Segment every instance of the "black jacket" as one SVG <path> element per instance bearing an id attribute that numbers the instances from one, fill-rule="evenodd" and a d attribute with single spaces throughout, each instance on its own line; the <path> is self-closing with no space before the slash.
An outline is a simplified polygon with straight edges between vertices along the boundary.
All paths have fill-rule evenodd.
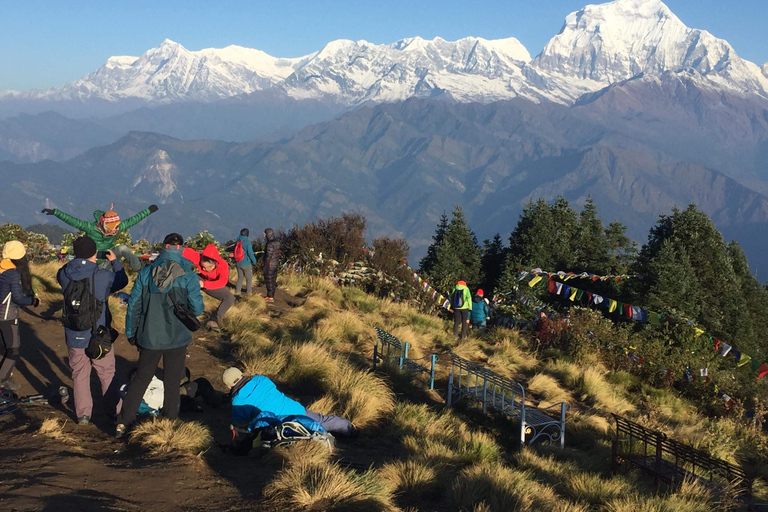
<path id="1" fill-rule="evenodd" d="M 270 229 L 265 230 L 265 235 L 267 242 L 265 247 L 264 268 L 273 271 L 277 269 L 279 262 L 279 257 L 280 253 L 279 248 L 279 242 L 276 238 L 273 231 Z"/>

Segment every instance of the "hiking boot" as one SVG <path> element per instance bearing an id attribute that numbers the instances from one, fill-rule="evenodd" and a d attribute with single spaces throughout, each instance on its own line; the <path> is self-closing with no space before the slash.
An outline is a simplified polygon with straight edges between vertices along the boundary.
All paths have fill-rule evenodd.
<path id="1" fill-rule="evenodd" d="M 126 434 L 126 426 L 123 424 L 119 424 L 116 426 L 115 433 L 115 438 L 119 440 L 120 439 Z"/>
<path id="2" fill-rule="evenodd" d="M 82 426 L 86 426 L 90 424 L 91 417 L 89 416 L 82 416 L 78 418 L 78 425 Z"/>
<path id="3" fill-rule="evenodd" d="M 212 331 L 219 332 L 220 328 L 218 324 L 213 320 L 209 320 L 206 324 L 207 329 Z"/>
<path id="4" fill-rule="evenodd" d="M 16 382 L 11 378 L 9 378 L 3 381 L 0 381 L 0 388 L 5 389 L 12 391 L 18 391 L 21 387 L 21 385 Z"/>
<path id="5" fill-rule="evenodd" d="M 274 302 L 274 298 L 272 297 L 264 297 L 264 301 L 267 302 Z"/>

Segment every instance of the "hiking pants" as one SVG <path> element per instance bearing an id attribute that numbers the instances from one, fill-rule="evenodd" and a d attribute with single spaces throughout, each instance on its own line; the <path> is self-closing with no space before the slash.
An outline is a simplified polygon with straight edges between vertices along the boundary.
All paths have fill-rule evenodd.
<path id="1" fill-rule="evenodd" d="M 126 264 L 136 271 L 141 270 L 141 263 L 137 256 L 132 252 L 130 248 L 123 244 L 120 244 L 111 249 L 116 256 L 117 260 L 121 261 L 124 259 Z M 99 260 L 99 268 L 108 269 L 106 270 L 112 271 L 112 264 L 107 260 Z"/>
<path id="2" fill-rule="evenodd" d="M 478 331 L 483 332 L 483 333 L 487 331 L 487 323 L 485 320 L 481 322 L 472 322 L 472 325 L 473 329 L 477 329 Z"/>
<path id="3" fill-rule="evenodd" d="M 459 336 L 459 327 L 461 324 L 461 338 L 463 339 L 467 337 L 468 327 L 469 309 L 455 309 L 454 312 L 454 324 L 453 333 L 454 337 Z"/>
<path id="4" fill-rule="evenodd" d="M 101 393 L 104 400 L 104 407 L 107 413 L 111 415 L 115 414 L 118 400 L 115 377 L 115 358 L 114 351 L 110 351 L 105 357 L 99 360 L 92 360 L 85 353 L 85 348 L 68 347 L 68 360 L 72 373 L 75 410 L 77 417 L 92 416 L 93 403 L 90 384 L 91 378 L 91 370 L 95 369 L 101 385 Z"/>
<path id="5" fill-rule="evenodd" d="M 236 266 L 237 274 L 237 279 L 235 289 L 235 293 L 239 295 L 241 291 L 242 282 L 246 283 L 246 292 L 248 295 L 252 294 L 253 267 L 250 265 L 246 266 Z"/>
<path id="6" fill-rule="evenodd" d="M 321 424 L 326 431 L 332 434 L 338 434 L 348 436 L 350 436 L 354 430 L 352 423 L 345 419 L 338 416 L 330 415 L 325 415 L 307 410 L 304 415 Z"/>
<path id="7" fill-rule="evenodd" d="M 266 289 L 267 291 L 266 296 L 274 298 L 276 290 L 277 267 L 273 268 L 269 266 L 264 266 L 264 276 Z"/>
<path id="8" fill-rule="evenodd" d="M 185 373 L 186 353 L 187 346 L 164 350 L 153 350 L 140 348 L 137 371 L 122 404 L 122 409 L 118 417 L 117 424 L 130 425 L 135 419 L 144 394 L 155 372 L 162 357 L 164 370 L 163 379 L 164 389 L 163 416 L 172 419 L 178 418 L 180 399 L 180 385 Z"/>
<path id="9" fill-rule="evenodd" d="M 0 346 L 3 350 L 2 360 L 0 358 L 0 382 L 9 378 L 19 356 L 20 340 L 18 326 L 18 319 L 0 321 Z"/>
<path id="10" fill-rule="evenodd" d="M 233 294 L 225 287 L 212 290 L 204 289 L 201 291 L 214 298 L 221 301 L 220 305 L 216 311 L 210 318 L 220 325 L 224 316 L 230 307 L 234 304 L 235 298 Z"/>

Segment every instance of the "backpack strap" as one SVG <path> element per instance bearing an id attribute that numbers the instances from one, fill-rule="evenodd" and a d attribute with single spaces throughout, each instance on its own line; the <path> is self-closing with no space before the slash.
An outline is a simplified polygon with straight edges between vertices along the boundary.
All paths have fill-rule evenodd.
<path id="1" fill-rule="evenodd" d="M 4 315 L 3 320 L 7 320 L 8 315 L 10 307 L 10 305 L 12 295 L 10 291 L 1 304 L 0 305 L 5 306 Z"/>
<path id="2" fill-rule="evenodd" d="M 95 291 L 95 276 L 98 269 L 98 265 L 91 277 L 92 290 L 93 304 L 93 311 L 92 315 L 93 319 L 92 324 L 92 334 L 94 334 L 98 327 L 98 322 L 97 311 L 98 301 L 96 297 Z"/>

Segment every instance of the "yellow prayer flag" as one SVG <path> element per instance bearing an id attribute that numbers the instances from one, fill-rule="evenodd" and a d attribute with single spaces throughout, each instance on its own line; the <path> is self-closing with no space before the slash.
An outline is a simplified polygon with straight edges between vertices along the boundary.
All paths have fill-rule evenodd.
<path id="1" fill-rule="evenodd" d="M 746 364 L 751 360 L 751 356 L 746 355 L 748 354 L 741 353 L 741 356 L 737 364 L 738 368 Z"/>
<path id="2" fill-rule="evenodd" d="M 705 332 L 704 329 L 697 327 L 693 328 L 695 329 L 696 335 L 697 337 L 702 335 Z"/>
<path id="3" fill-rule="evenodd" d="M 615 311 L 617 307 L 617 303 L 615 300 L 611 299 L 607 299 L 609 304 L 609 309 L 608 307 L 609 312 L 613 312 Z"/>
<path id="4" fill-rule="evenodd" d="M 575 301 L 575 298 L 579 290 L 575 288 L 571 288 L 572 291 L 570 297 L 568 298 L 572 301 Z"/>
<path id="5" fill-rule="evenodd" d="M 539 282 L 542 280 L 542 276 L 535 276 L 528 284 L 529 287 L 533 287 Z"/>

